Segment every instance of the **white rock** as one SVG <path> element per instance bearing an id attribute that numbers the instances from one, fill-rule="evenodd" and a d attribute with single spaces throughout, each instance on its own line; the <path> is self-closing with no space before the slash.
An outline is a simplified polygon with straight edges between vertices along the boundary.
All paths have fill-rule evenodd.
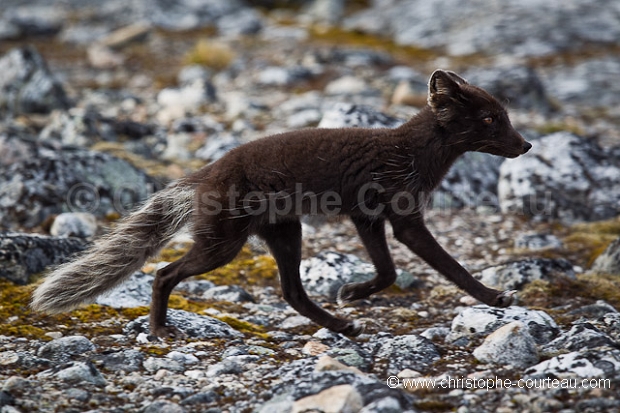
<path id="1" fill-rule="evenodd" d="M 521 368 L 527 367 L 537 363 L 539 359 L 536 343 L 530 334 L 526 325 L 519 321 L 515 321 L 501 327 L 486 337 L 483 343 L 473 351 L 473 355 L 480 361 L 484 363 L 492 363 L 504 365 L 510 365 Z"/>
<path id="2" fill-rule="evenodd" d="M 97 223 L 96 218 L 93 214 L 76 212 L 72 212 L 70 213 L 62 213 L 55 218 L 50 230 L 51 235 L 56 236 L 74 236 L 82 238 L 89 238 L 93 236 L 97 229 Z"/>
<path id="3" fill-rule="evenodd" d="M 445 341 L 452 342 L 462 338 L 467 338 L 471 336 L 482 336 L 487 335 L 504 325 L 516 321 L 521 321 L 527 326 L 531 334 L 539 345 L 551 340 L 557 333 L 559 329 L 556 323 L 549 315 L 542 311 L 536 310 L 530 310 L 522 307 L 514 306 L 503 308 L 497 308 L 484 305 L 479 305 L 466 308 L 462 311 L 453 319 L 450 332 Z"/>
<path id="4" fill-rule="evenodd" d="M 331 387 L 316 394 L 295 401 L 292 408 L 291 413 L 299 413 L 313 411 L 319 411 L 325 413 L 351 413 L 358 412 L 363 406 L 363 399 L 359 392 L 351 385 L 345 384 Z"/>

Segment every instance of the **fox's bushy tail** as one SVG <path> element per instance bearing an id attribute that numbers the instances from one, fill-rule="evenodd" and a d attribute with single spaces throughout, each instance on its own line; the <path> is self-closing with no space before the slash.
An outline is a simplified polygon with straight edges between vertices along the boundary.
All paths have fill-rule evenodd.
<path id="1" fill-rule="evenodd" d="M 110 233 L 95 242 L 95 244 L 74 261 L 62 265 L 55 269 L 34 292 L 31 305 L 34 310 L 53 314 L 70 310 L 85 302 L 92 302 L 95 298 L 118 285 L 143 266 L 146 260 L 157 253 L 186 223 L 193 211 L 194 189 L 192 185 L 180 181 L 165 189 L 156 193 L 139 209 L 128 216 Z"/>

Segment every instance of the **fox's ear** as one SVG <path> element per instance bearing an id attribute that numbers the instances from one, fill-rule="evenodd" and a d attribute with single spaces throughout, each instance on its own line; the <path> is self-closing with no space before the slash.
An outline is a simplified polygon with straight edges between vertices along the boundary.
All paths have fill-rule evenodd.
<path id="1" fill-rule="evenodd" d="M 462 78 L 455 73 L 450 71 L 436 70 L 431 76 L 429 81 L 428 104 L 434 111 L 437 111 L 450 102 L 459 101 L 462 96 L 462 91 L 460 85 L 468 84 L 467 81 Z"/>

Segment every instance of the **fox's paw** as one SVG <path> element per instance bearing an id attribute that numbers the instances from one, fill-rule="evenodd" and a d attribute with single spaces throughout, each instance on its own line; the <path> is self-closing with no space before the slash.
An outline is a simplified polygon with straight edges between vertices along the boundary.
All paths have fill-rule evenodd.
<path id="1" fill-rule="evenodd" d="M 355 337 L 359 335 L 363 332 L 365 327 L 364 324 L 356 320 L 351 322 L 341 331 L 338 332 L 342 334 L 351 337 Z"/>
<path id="2" fill-rule="evenodd" d="M 514 303 L 516 303 L 516 295 L 514 295 L 518 292 L 515 290 L 508 290 L 500 293 L 497 297 L 494 306 L 504 308 L 504 307 L 508 307 Z"/>
<path id="3" fill-rule="evenodd" d="M 350 284 L 345 284 L 340 287 L 337 293 L 336 300 L 339 307 L 343 307 L 357 299 L 355 291 L 356 284 L 352 283 L 348 283 Z"/>

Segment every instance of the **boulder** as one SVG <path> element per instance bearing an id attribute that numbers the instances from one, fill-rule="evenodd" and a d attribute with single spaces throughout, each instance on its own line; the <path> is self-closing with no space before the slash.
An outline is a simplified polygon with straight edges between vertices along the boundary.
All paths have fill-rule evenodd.
<path id="1" fill-rule="evenodd" d="M 620 214 L 620 159 L 615 158 L 592 141 L 567 132 L 557 132 L 534 141 L 532 150 L 525 156 L 504 162 L 500 169 L 500 178 L 498 186 L 499 201 L 502 212 L 511 214 L 520 213 L 542 220 L 558 219 L 566 223 L 578 221 L 591 221 L 611 218 Z"/>
<path id="2" fill-rule="evenodd" d="M 39 273 L 49 266 L 60 264 L 67 261 L 76 253 L 86 249 L 88 245 L 84 240 L 79 238 L 51 237 L 35 234 L 30 234 L 7 232 L 0 232 L 0 278 L 4 278 L 21 285 L 27 284 L 31 275 Z"/>
<path id="3" fill-rule="evenodd" d="M 575 274 L 571 263 L 564 259 L 555 259 L 532 258 L 528 259 L 516 261 L 505 264 L 489 267 L 473 275 L 480 281 L 488 286 L 504 290 L 518 290 L 527 284 L 535 280 L 552 280 L 554 276 L 560 275 L 571 278 L 575 278 Z"/>
<path id="4" fill-rule="evenodd" d="M 7 112 L 14 115 L 33 113 L 49 113 L 55 109 L 65 110 L 69 108 L 70 103 L 65 91 L 61 84 L 52 74 L 43 58 L 34 47 L 27 47 L 12 49 L 0 58 L 0 112 Z"/>
<path id="5" fill-rule="evenodd" d="M 592 266 L 591 270 L 592 272 L 605 273 L 620 275 L 620 237 L 612 242 L 605 250 L 602 254 L 597 257 Z"/>
<path id="6" fill-rule="evenodd" d="M 617 8 L 610 10 L 607 0 L 574 0 L 568 8 L 561 2 L 513 2 L 504 4 L 489 0 L 466 3 L 455 0 L 441 0 L 430 2 L 423 0 L 397 0 L 388 2 L 374 1 L 372 7 L 353 14 L 344 20 L 344 27 L 351 30 L 391 37 L 398 44 L 416 46 L 429 49 L 440 48 L 452 55 L 468 55 L 478 53 L 493 55 L 505 54 L 521 56 L 539 56 L 579 50 L 590 45 L 612 45 L 620 36 L 620 15 Z"/>
<path id="7" fill-rule="evenodd" d="M 37 226 L 52 215 L 64 212 L 88 212 L 100 217 L 113 212 L 124 214 L 136 204 L 145 199 L 153 192 L 161 188 L 161 184 L 125 161 L 105 153 L 61 145 L 56 142 L 32 142 L 25 137 L 0 135 L 0 152 L 6 150 L 18 155 L 11 163 L 3 164 L 0 157 L 0 203 L 3 213 L 0 217 L 0 226 L 11 228 L 18 225 L 30 228 Z"/>

